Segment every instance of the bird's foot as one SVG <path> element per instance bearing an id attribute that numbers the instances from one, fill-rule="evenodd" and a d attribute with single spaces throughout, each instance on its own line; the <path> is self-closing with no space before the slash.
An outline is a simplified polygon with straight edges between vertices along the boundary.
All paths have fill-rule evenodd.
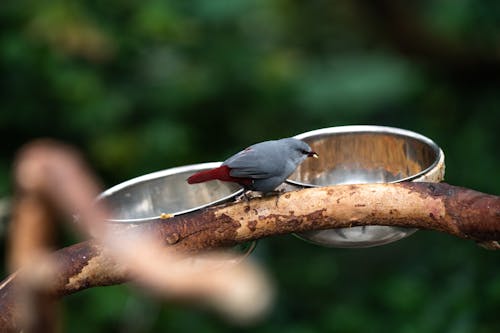
<path id="1" fill-rule="evenodd" d="M 235 201 L 238 202 L 245 201 L 243 202 L 248 202 L 252 199 L 260 197 L 262 197 L 262 195 L 258 192 L 247 190 L 246 189 L 240 196 L 236 197 Z"/>
<path id="2" fill-rule="evenodd" d="M 278 205 L 279 199 L 281 194 L 285 193 L 287 191 L 283 188 L 278 188 L 274 190 L 273 191 L 267 192 L 262 196 L 265 197 L 269 197 L 274 196 L 275 198 L 275 207 L 279 206 Z"/>
<path id="3" fill-rule="evenodd" d="M 279 195 L 284 193 L 287 192 L 283 189 L 278 189 L 268 192 L 266 192 L 263 196 L 267 197 L 268 196 L 279 196 Z"/>

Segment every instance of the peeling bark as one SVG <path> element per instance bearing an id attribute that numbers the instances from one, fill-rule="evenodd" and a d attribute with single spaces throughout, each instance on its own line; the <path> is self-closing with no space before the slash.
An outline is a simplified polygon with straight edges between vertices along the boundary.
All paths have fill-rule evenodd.
<path id="1" fill-rule="evenodd" d="M 401 183 L 390 184 L 342 185 L 289 192 L 278 196 L 259 198 L 246 202 L 228 204 L 211 208 L 195 213 L 153 223 L 148 227 L 160 237 L 166 239 L 175 233 L 177 240 L 174 247 L 189 251 L 196 251 L 230 245 L 274 235 L 301 232 L 305 231 L 366 225 L 384 225 L 436 230 L 462 238 L 475 240 L 479 242 L 500 240 L 500 198 L 471 190 L 457 187 L 442 183 Z"/>

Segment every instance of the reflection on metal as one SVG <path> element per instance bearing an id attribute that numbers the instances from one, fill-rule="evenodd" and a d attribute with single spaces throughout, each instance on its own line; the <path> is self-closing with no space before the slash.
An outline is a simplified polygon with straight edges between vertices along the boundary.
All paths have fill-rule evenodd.
<path id="1" fill-rule="evenodd" d="M 172 216 L 191 212 L 215 204 L 227 201 L 242 193 L 242 188 L 238 184 L 216 181 L 212 181 L 193 185 L 189 185 L 185 180 L 191 175 L 199 171 L 210 169 L 220 166 L 221 162 L 213 162 L 173 168 L 148 174 L 132 179 L 108 189 L 99 196 L 98 200 L 103 200 L 110 205 L 113 215 L 111 222 L 121 222 L 130 223 L 147 222 L 167 215 Z"/>
<path id="2" fill-rule="evenodd" d="M 321 129 L 301 134 L 295 137 L 304 140 L 320 155 L 319 159 L 308 159 L 289 177 L 286 188 L 290 190 L 302 187 L 310 187 L 340 184 L 379 183 L 388 182 L 415 181 L 428 181 L 437 182 L 442 180 L 444 175 L 444 155 L 441 149 L 431 140 L 417 133 L 396 128 L 377 126 L 344 126 Z M 384 226 L 366 226 L 307 232 L 297 235 L 301 238 L 319 245 L 335 247 L 365 247 L 381 245 L 395 241 L 408 236 L 417 230 Z"/>
<path id="3" fill-rule="evenodd" d="M 207 163 L 183 166 L 147 174 L 127 181 L 108 189 L 99 196 L 97 200 L 104 200 L 110 207 L 113 215 L 109 222 L 126 223 L 135 223 L 148 222 L 160 219 L 167 220 L 173 216 L 192 212 L 213 205 L 232 200 L 243 192 L 242 188 L 235 183 L 223 182 L 217 180 L 191 185 L 187 183 L 186 179 L 193 174 L 200 171 L 214 168 L 220 166 L 222 162 Z M 232 255 L 224 264 L 241 262 L 255 249 L 256 240 L 228 249 Z"/>

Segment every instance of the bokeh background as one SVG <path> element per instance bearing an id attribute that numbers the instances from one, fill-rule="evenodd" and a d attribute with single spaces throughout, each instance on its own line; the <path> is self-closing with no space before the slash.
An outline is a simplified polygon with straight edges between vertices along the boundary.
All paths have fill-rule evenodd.
<path id="1" fill-rule="evenodd" d="M 13 194 L 11 165 L 16 152 L 24 143 L 38 137 L 53 137 L 77 147 L 85 156 L 106 187 L 149 172 L 185 164 L 219 160 L 257 141 L 284 137 L 319 128 L 352 124 L 373 124 L 400 127 L 422 133 L 437 142 L 446 153 L 446 182 L 498 195 L 500 191 L 500 1 L 432 0 L 409 3 L 387 0 L 358 1 L 294 0 L 154 0 L 62 1 L 4 0 L 0 6 L 0 126 L 2 137 L 0 164 L 1 242 L 5 244 L 10 200 Z M 160 301 L 127 286 L 96 288 L 64 298 L 64 325 L 67 332 L 324 332 L 500 332 L 500 275 L 499 254 L 441 233 L 421 231 L 402 241 L 379 248 L 353 250 L 319 248 L 288 235 L 260 241 L 253 256 L 265 266 L 277 287 L 277 300 L 272 312 L 261 322 L 249 327 L 234 327 L 204 309 Z"/>

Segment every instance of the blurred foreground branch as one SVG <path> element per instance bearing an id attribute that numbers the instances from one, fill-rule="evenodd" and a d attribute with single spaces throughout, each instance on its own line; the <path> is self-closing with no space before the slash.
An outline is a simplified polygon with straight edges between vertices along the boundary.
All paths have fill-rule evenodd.
<path id="1" fill-rule="evenodd" d="M 137 281 L 144 286 L 161 292 L 165 295 L 193 299 L 202 299 L 232 316 L 253 317 L 269 304 L 270 289 L 257 268 L 247 263 L 238 265 L 222 264 L 227 257 L 220 255 L 200 258 L 195 254 L 269 236 L 314 230 L 365 225 L 387 225 L 435 230 L 479 242 L 490 248 L 497 248 L 500 237 L 500 197 L 445 184 L 421 183 L 346 185 L 307 189 L 208 208 L 198 212 L 155 221 L 150 223 L 121 225 L 102 223 L 106 215 L 105 209 L 91 206 L 97 191 L 88 171 L 66 149 L 52 143 L 31 147 L 30 155 L 22 155 L 17 167 L 19 191 L 17 208 L 14 220 L 13 242 L 24 246 L 12 245 L 14 267 L 23 267 L 0 284 L 0 331 L 17 331 L 26 325 L 27 312 L 18 305 L 19 298 L 31 300 L 24 303 L 33 305 L 27 313 L 41 313 L 39 304 L 51 304 L 54 299 L 86 288 L 116 284 L 131 280 Z M 34 227 L 33 221 L 50 225 L 52 217 L 50 206 L 61 210 L 82 212 L 84 231 L 96 235 L 94 239 L 71 246 L 49 254 L 46 249 L 47 237 L 29 237 L 41 227 Z M 43 331 L 43 320 L 33 320 L 28 326 L 33 331 Z M 250 309 L 257 299 L 264 299 L 256 308 Z M 199 265 L 193 265 L 193 258 L 198 258 Z M 33 253 L 42 260 L 33 261 Z M 26 160 L 35 163 L 23 165 Z"/>
<path id="2" fill-rule="evenodd" d="M 91 172 L 77 153 L 69 147 L 50 140 L 39 140 L 22 149 L 15 164 L 16 197 L 11 226 L 9 260 L 10 269 L 15 272 L 0 285 L 0 332 L 55 332 L 60 330 L 56 300 L 60 296 L 92 286 L 116 284 L 130 279 L 159 296 L 191 300 L 209 305 L 237 323 L 253 320 L 264 313 L 269 306 L 272 295 L 269 283 L 260 268 L 249 261 L 235 265 L 227 254 L 215 253 L 188 256 L 179 252 L 165 249 L 163 241 L 147 231 L 117 234 L 110 224 L 105 222 L 109 215 L 105 207 L 94 201 L 100 190 Z M 79 216 L 79 223 L 74 223 L 84 235 L 92 235 L 93 240 L 79 244 L 53 254 L 51 249 L 56 217 L 62 213 L 72 221 L 75 211 Z"/>

